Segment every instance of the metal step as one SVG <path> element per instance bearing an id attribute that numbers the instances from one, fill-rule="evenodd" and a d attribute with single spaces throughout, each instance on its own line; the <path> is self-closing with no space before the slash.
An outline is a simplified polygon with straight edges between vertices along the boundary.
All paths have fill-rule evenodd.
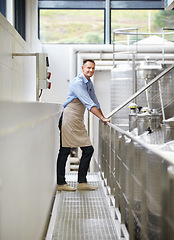
<path id="1" fill-rule="evenodd" d="M 73 163 L 80 163 L 80 162 L 79 158 L 73 157 L 71 157 L 69 158 L 70 164 Z"/>
<path id="2" fill-rule="evenodd" d="M 79 168 L 79 165 L 70 165 L 70 172 L 71 170 L 74 171 L 76 170 L 77 172 Z"/>
<path id="3" fill-rule="evenodd" d="M 79 167 L 80 160 L 78 160 L 80 159 L 75 157 L 71 157 L 69 158 L 70 166 L 70 171 L 78 171 Z"/>

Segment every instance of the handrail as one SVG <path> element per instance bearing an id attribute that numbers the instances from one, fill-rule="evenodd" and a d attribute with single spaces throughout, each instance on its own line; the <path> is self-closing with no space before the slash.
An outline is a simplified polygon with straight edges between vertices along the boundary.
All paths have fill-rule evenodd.
<path id="1" fill-rule="evenodd" d="M 113 110 L 107 117 L 108 118 L 112 117 L 113 115 L 125 106 L 131 101 L 138 96 L 144 91 L 148 88 L 154 83 L 157 81 L 167 73 L 173 69 L 174 67 L 174 65 L 171 65 L 167 68 L 153 79 L 150 82 L 140 89 L 134 94 L 130 97 L 124 102 Z"/>
<path id="2" fill-rule="evenodd" d="M 160 157 L 162 157 L 169 162 L 169 163 L 174 164 L 174 152 L 173 155 L 169 154 L 171 155 L 166 155 L 166 151 L 164 151 L 157 149 L 152 146 L 152 144 L 145 143 L 145 141 L 144 141 L 139 138 L 136 138 L 138 137 L 131 134 L 131 133 L 126 131 L 111 123 L 108 123 L 108 127 L 109 126 L 117 131 L 122 134 L 129 138 L 133 141 L 136 142 L 148 150 L 149 150 Z"/>

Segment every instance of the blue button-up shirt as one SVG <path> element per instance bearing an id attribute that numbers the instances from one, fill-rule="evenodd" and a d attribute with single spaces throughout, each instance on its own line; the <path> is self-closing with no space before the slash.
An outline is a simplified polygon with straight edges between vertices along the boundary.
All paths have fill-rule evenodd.
<path id="1" fill-rule="evenodd" d="M 100 107 L 100 105 L 95 94 L 94 87 L 92 82 L 90 78 L 89 80 L 83 75 L 85 74 L 81 73 L 71 81 L 68 90 L 68 95 L 66 100 L 63 106 L 65 108 L 67 104 L 71 102 L 73 99 L 78 98 L 86 107 L 90 112 L 90 110 L 91 108 L 95 106 L 99 109 Z"/>

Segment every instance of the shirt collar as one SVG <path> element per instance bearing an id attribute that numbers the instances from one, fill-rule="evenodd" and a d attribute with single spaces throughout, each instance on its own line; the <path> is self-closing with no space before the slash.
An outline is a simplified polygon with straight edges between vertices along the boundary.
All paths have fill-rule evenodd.
<path id="1" fill-rule="evenodd" d="M 91 81 L 91 79 L 88 80 L 82 72 L 80 75 L 80 76 L 83 80 L 86 84 L 87 83 Z"/>

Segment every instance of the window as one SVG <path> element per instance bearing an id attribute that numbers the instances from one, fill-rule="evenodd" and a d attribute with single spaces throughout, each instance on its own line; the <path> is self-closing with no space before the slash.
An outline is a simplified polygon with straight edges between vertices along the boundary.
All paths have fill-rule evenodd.
<path id="1" fill-rule="evenodd" d="M 23 38 L 25 41 L 25 1 L 23 0 L 15 0 L 15 28 Z"/>
<path id="2" fill-rule="evenodd" d="M 174 12 L 172 11 L 149 10 L 148 10 L 112 10 L 111 13 L 111 38 L 113 41 L 112 37 L 112 33 L 114 29 L 125 28 L 134 28 L 138 27 L 138 32 L 143 33 L 162 33 L 162 28 L 173 28 L 174 22 Z M 173 41 L 172 37 L 174 36 L 170 35 L 165 37 L 167 38 L 166 39 Z M 142 40 L 142 36 L 140 35 L 138 40 Z M 122 34 L 122 39 L 120 39 L 120 41 L 124 41 L 123 36 Z"/>
<path id="3" fill-rule="evenodd" d="M 163 0 L 153 0 L 155 1 L 147 0 L 130 0 L 126 1 L 122 0 L 112 0 L 108 1 L 104 0 L 87 0 L 89 1 L 81 0 L 38 0 L 39 18 L 39 28 L 40 26 L 39 37 L 41 42 L 50 43 L 106 43 L 110 43 L 112 38 L 111 24 L 113 29 L 115 28 L 120 28 L 116 22 L 111 23 L 111 19 L 111 12 L 124 11 L 128 10 L 134 12 L 134 18 L 136 9 L 140 11 L 143 10 L 147 12 L 151 9 L 155 10 L 164 9 Z M 55 16 L 54 10 L 58 15 Z M 112 14 L 114 20 L 115 16 Z M 116 20 L 119 22 L 119 19 Z M 58 18 L 59 14 L 60 18 Z"/>
<path id="4" fill-rule="evenodd" d="M 40 10 L 40 39 L 42 43 L 72 43 L 76 44 L 81 43 L 89 43 L 93 44 L 97 43 L 104 43 L 104 10 L 73 10 L 75 9 L 69 10 Z"/>
<path id="5" fill-rule="evenodd" d="M 0 11 L 5 17 L 6 15 L 6 0 L 0 0 Z"/>

